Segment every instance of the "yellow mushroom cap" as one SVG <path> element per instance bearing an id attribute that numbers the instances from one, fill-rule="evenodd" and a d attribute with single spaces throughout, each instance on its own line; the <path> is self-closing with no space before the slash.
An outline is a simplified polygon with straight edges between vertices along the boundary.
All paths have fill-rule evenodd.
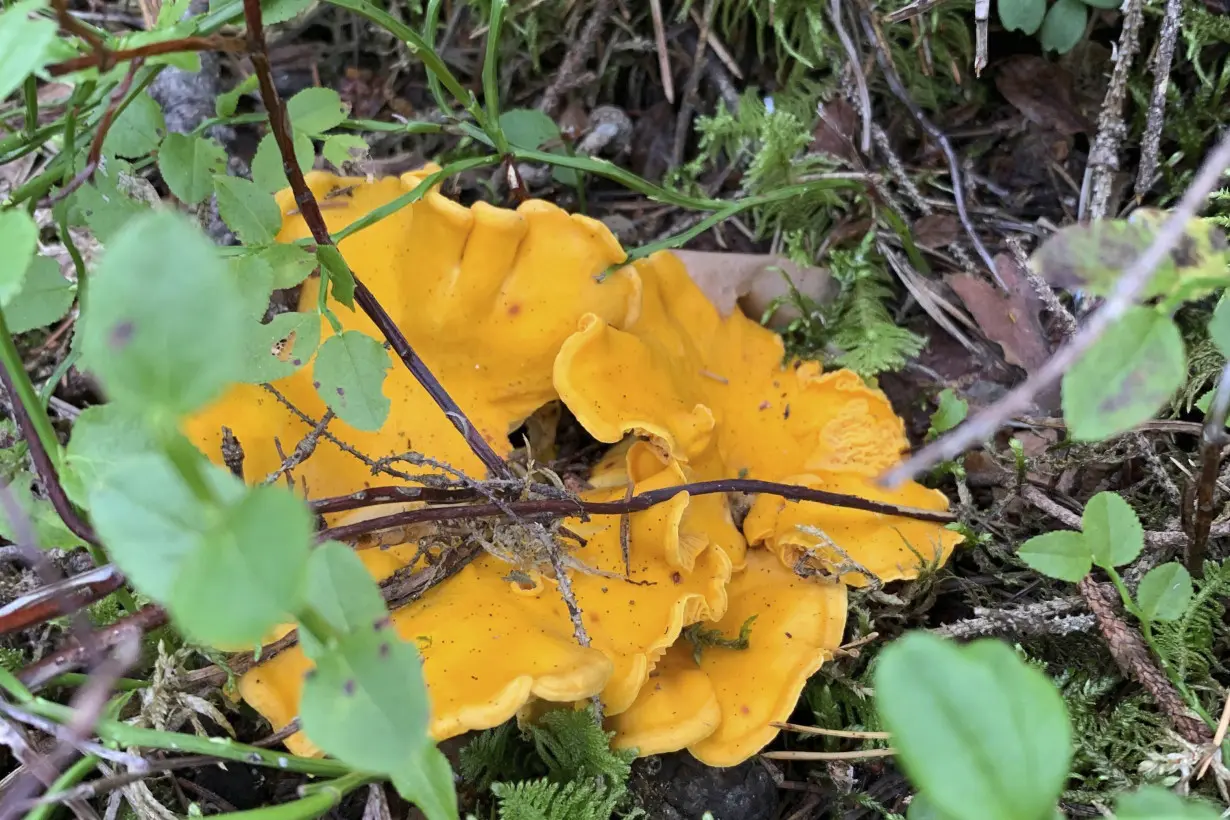
<path id="1" fill-rule="evenodd" d="M 738 650 L 712 646 L 703 649 L 699 666 L 713 686 L 721 708 L 721 723 L 715 732 L 688 747 L 691 754 L 707 765 L 718 767 L 734 766 L 756 754 L 779 733 L 771 723 L 788 719 L 808 678 L 822 667 L 840 645 L 846 622 L 846 585 L 801 578 L 784 567 L 769 551 L 749 550 L 747 569 L 731 579 L 727 614 L 713 626 L 729 637 L 735 637 L 748 618 L 754 616 L 747 648 Z"/>
<path id="2" fill-rule="evenodd" d="M 721 706 L 707 674 L 700 670 L 693 659 L 691 643 L 682 639 L 669 649 L 657 665 L 631 707 L 623 713 L 606 719 L 604 728 L 615 733 L 611 747 L 618 749 L 635 748 L 640 757 L 679 751 L 710 736 L 718 727 L 722 718 Z"/>

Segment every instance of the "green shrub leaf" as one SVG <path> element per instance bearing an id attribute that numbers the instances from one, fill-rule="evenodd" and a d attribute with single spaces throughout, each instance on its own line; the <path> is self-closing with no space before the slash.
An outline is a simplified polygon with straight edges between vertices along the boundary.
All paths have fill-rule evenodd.
<path id="1" fill-rule="evenodd" d="M 447 758 L 436 746 L 430 746 L 418 765 L 405 767 L 392 773 L 392 781 L 400 796 L 417 807 L 428 820 L 455 820 L 458 816 L 457 798 L 452 769 Z"/>
<path id="2" fill-rule="evenodd" d="M 319 314 L 315 312 L 292 312 L 276 315 L 269 323 L 253 325 L 245 344 L 245 369 L 240 381 L 256 384 L 275 381 L 290 375 L 305 366 L 314 354 L 320 343 L 321 323 Z"/>
<path id="3" fill-rule="evenodd" d="M 1057 0 L 1047 13 L 1040 30 L 1040 40 L 1044 50 L 1052 50 L 1062 54 L 1067 53 L 1079 42 L 1084 32 L 1088 19 L 1088 7 L 1078 0 Z"/>
<path id="4" fill-rule="evenodd" d="M 347 162 L 351 161 L 367 152 L 369 148 L 368 143 L 360 136 L 356 134 L 334 134 L 327 137 L 323 143 L 322 152 L 325 159 L 339 169 Z"/>
<path id="5" fill-rule="evenodd" d="M 115 119 L 104 140 L 103 148 L 105 154 L 129 158 L 143 157 L 156 150 L 166 134 L 166 126 L 161 106 L 146 92 L 142 92 L 133 98 L 127 106 Z"/>
<path id="6" fill-rule="evenodd" d="M 286 106 L 292 128 L 307 135 L 317 136 L 345 121 L 348 113 L 337 91 L 321 87 L 309 87 L 297 93 L 287 101 Z"/>
<path id="7" fill-rule="evenodd" d="M 292 244 L 276 243 L 260 251 L 258 255 L 270 265 L 273 274 L 272 289 L 285 289 L 294 287 L 301 283 L 312 273 L 318 263 L 314 254 L 299 246 Z"/>
<path id="8" fill-rule="evenodd" d="M 907 634 L 883 650 L 873 676 L 878 711 L 891 734 L 906 774 L 939 812 L 956 820 L 1042 820 L 1050 817 L 1070 770 L 1072 735 L 1063 701 L 1051 681 L 1039 670 L 1028 665 L 1003 642 L 985 639 L 961 646 L 927 633 Z"/>
<path id="9" fill-rule="evenodd" d="M 107 248 L 93 276 L 89 304 L 82 319 L 81 346 L 84 362 L 101 378 L 112 399 L 167 410 L 174 416 L 190 413 L 215 398 L 242 370 L 243 296 L 211 242 L 187 219 L 169 211 L 158 211 L 134 219 Z"/>
<path id="10" fill-rule="evenodd" d="M 272 134 L 266 134 L 260 141 L 251 164 L 252 180 L 264 191 L 275 193 L 289 186 L 281 154 L 275 138 Z M 300 169 L 305 172 L 311 170 L 315 159 L 315 148 L 310 137 L 303 133 L 296 131 L 293 135 L 294 152 Z"/>
<path id="11" fill-rule="evenodd" d="M 1046 11 L 1046 0 L 998 0 L 997 7 L 1000 20 L 1005 29 L 1009 31 L 1018 30 L 1029 36 L 1037 32 L 1043 21 Z"/>
<path id="12" fill-rule="evenodd" d="M 1220 816 L 1219 811 L 1206 803 L 1193 800 L 1186 800 L 1173 792 L 1156 786 L 1145 786 L 1134 792 L 1119 796 L 1114 817 L 1118 820 L 1217 820 Z"/>
<path id="13" fill-rule="evenodd" d="M 546 114 L 536 109 L 514 109 L 504 112 L 499 118 L 499 124 L 510 144 L 516 147 L 531 150 L 538 149 L 545 143 L 559 136 L 559 126 Z"/>
<path id="14" fill-rule="evenodd" d="M 1089 441 L 1101 440 L 1127 430 L 1149 419 L 1181 386 L 1187 375 L 1187 359 L 1181 332 L 1170 317 L 1148 307 L 1135 307 L 1130 309 L 1104 333 L 1064 376 L 1062 383 L 1062 406 L 1071 436 L 1076 440 Z"/>
<path id="15" fill-rule="evenodd" d="M 273 242 L 281 227 L 282 215 L 274 197 L 253 182 L 232 176 L 215 176 L 214 180 L 219 213 L 223 220 L 242 242 L 249 245 L 265 245 Z"/>
<path id="16" fill-rule="evenodd" d="M 76 293 L 76 286 L 61 275 L 59 265 L 55 260 L 42 256 L 36 256 L 30 264 L 21 290 L 5 307 L 5 316 L 10 332 L 16 334 L 43 327 L 58 321 L 66 315 L 72 304 Z"/>
<path id="17" fill-rule="evenodd" d="M 1021 545 L 1018 551 L 1018 557 L 1033 569 L 1049 577 L 1074 583 L 1078 582 L 1088 574 L 1092 565 L 1092 558 L 1083 534 L 1072 531 L 1055 531 L 1030 538 Z"/>
<path id="18" fill-rule="evenodd" d="M 1184 566 L 1176 562 L 1170 562 L 1151 569 L 1141 580 L 1136 593 L 1137 605 L 1140 610 L 1141 617 L 1150 621 L 1173 621 L 1183 616 L 1193 596 L 1193 585 L 1190 575 Z"/>
<path id="19" fill-rule="evenodd" d="M 1130 563 L 1138 557 L 1144 546 L 1144 532 L 1140 520 L 1130 505 L 1118 494 L 1111 492 L 1099 492 L 1087 504 L 1082 517 L 1082 527 L 1087 547 L 1096 565 L 1108 569 Z"/>
<path id="20" fill-rule="evenodd" d="M 163 142 L 158 152 L 158 168 L 173 195 L 188 205 L 195 205 L 207 199 L 214 191 L 214 176 L 225 174 L 227 163 L 225 151 L 213 141 L 202 137 L 171 133 Z"/>
<path id="21" fill-rule="evenodd" d="M 27 76 L 40 69 L 48 62 L 52 45 L 56 42 L 57 25 L 52 19 L 45 17 L 31 17 L 32 13 L 47 6 L 43 0 L 24 0 L 8 5 L 0 15 L 0 101 L 4 99 L 21 86 Z"/>
<path id="22" fill-rule="evenodd" d="M 37 252 L 38 229 L 33 219 L 25 210 L 19 209 L 0 211 L 0 245 L 4 250 L 0 257 L 0 306 L 6 306 L 22 289 L 29 268 Z"/>
<path id="23" fill-rule="evenodd" d="M 318 352 L 314 373 L 315 386 L 320 396 L 339 418 L 356 429 L 372 431 L 380 429 L 387 417 L 391 403 L 383 393 L 383 383 L 390 366 L 389 356 L 380 343 L 360 331 L 346 331 L 325 341 Z"/>

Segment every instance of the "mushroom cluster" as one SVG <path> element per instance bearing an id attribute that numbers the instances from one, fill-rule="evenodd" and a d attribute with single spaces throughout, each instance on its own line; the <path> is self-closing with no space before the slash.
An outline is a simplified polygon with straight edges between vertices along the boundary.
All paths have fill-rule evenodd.
<path id="1" fill-rule="evenodd" d="M 796 484 L 934 511 L 948 508 L 944 495 L 912 482 L 890 492 L 873 481 L 907 449 L 904 427 L 884 396 L 850 371 L 825 372 L 815 361 L 786 361 L 780 337 L 735 310 L 724 316 L 694 284 L 679 257 L 664 251 L 626 265 L 624 250 L 603 224 L 538 200 L 507 210 L 480 203 L 465 208 L 433 188 L 419 201 L 341 240 L 340 251 L 481 434 L 502 457 L 512 450 L 509 434 L 545 405 L 560 401 L 594 439 L 612 445 L 586 478 L 585 500 L 618 501 L 634 493 L 711 479 L 750 478 Z M 590 645 L 581 645 L 549 564 L 513 564 L 491 550 L 390 616 L 400 635 L 418 645 L 431 701 L 431 733 L 438 741 L 549 708 L 577 706 L 599 696 L 615 744 L 648 755 L 684 749 L 709 766 L 733 766 L 764 748 L 793 709 L 805 683 L 839 649 L 846 622 L 846 586 L 915 577 L 923 566 L 944 562 L 961 536 L 937 523 L 761 494 L 740 523 L 727 494 L 680 494 L 639 513 L 570 518 L 567 572 Z M 383 389 L 392 406 L 379 430 L 360 430 L 336 420 L 311 457 L 294 469 L 295 485 L 308 499 L 348 494 L 387 480 L 337 442 L 378 460 L 414 451 L 427 457 L 404 466 L 408 476 L 440 472 L 440 464 L 477 476 L 484 466 L 415 378 L 394 357 Z M 209 458 L 221 462 L 224 425 L 240 440 L 247 480 L 260 480 L 284 461 L 279 445 L 297 443 L 326 411 L 305 361 L 290 359 L 299 369 L 272 384 L 296 412 L 259 385 L 241 384 L 186 422 L 185 432 Z M 408 193 L 436 169 L 432 166 L 395 178 L 368 180 L 314 172 L 307 177 L 332 233 Z M 239 681 L 240 695 L 279 730 L 295 717 L 308 658 L 295 646 L 251 668 Z M 364 563 L 377 580 L 432 560 L 417 542 L 360 550 Z M 283 243 L 311 236 L 289 192 L 280 193 Z M 382 338 L 366 314 L 336 308 L 343 328 Z M 285 741 L 296 754 L 320 753 L 301 732 Z M 309 279 L 300 297 L 302 310 L 317 306 L 317 282 Z M 322 318 L 322 339 L 336 331 Z"/>

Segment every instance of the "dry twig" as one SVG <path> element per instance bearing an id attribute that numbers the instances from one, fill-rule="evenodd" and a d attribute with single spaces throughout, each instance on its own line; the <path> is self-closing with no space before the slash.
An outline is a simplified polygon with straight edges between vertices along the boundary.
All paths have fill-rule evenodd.
<path id="1" fill-rule="evenodd" d="M 546 90 L 537 108 L 552 117 L 565 94 L 580 83 L 583 73 L 582 69 L 614 8 L 614 0 L 597 0 L 589 17 L 576 40 L 569 49 L 556 73 L 555 79 Z"/>
<path id="2" fill-rule="evenodd" d="M 1222 370 L 1209 410 L 1206 416 L 1202 433 L 1200 451 L 1201 467 L 1197 484 L 1192 537 L 1185 556 L 1185 564 L 1191 575 L 1201 578 L 1210 533 L 1216 510 L 1214 495 L 1222 458 L 1222 449 L 1227 444 L 1226 425 L 1227 417 L 1230 412 L 1230 362 Z"/>
<path id="3" fill-rule="evenodd" d="M 1176 42 L 1179 34 L 1182 14 L 1182 0 L 1167 0 L 1157 48 L 1152 65 L 1154 80 L 1145 129 L 1141 144 L 1141 158 L 1134 190 L 1137 201 L 1141 200 L 1155 182 L 1160 145 L 1166 110 L 1166 92 L 1170 82 L 1170 74 Z"/>

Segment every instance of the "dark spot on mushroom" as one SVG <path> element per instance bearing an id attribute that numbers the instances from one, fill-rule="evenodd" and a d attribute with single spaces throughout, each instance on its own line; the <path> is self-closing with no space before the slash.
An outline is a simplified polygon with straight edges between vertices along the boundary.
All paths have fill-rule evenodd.
<path id="1" fill-rule="evenodd" d="M 351 696 L 355 693 L 357 685 L 354 679 L 347 679 L 343 685 L 343 693 L 348 696 Z"/>
<path id="2" fill-rule="evenodd" d="M 746 715 L 750 714 L 750 708 L 746 705 L 741 705 L 740 710 L 742 714 Z"/>
<path id="3" fill-rule="evenodd" d="M 789 404 L 787 404 L 784 409 L 783 415 L 783 419 L 788 420 L 790 416 L 791 409 Z"/>
<path id="4" fill-rule="evenodd" d="M 792 639 L 793 636 L 792 635 L 790 632 L 786 632 L 785 635 L 788 639 Z"/>
<path id="5" fill-rule="evenodd" d="M 672 581 L 676 584 L 682 583 L 682 575 L 678 572 L 674 572 L 671 577 Z"/>
<path id="6" fill-rule="evenodd" d="M 135 332 L 135 324 L 131 321 L 124 321 L 114 326 L 111 331 L 108 341 L 111 347 L 116 350 L 121 350 L 130 342 Z"/>
<path id="7" fill-rule="evenodd" d="M 518 315 L 521 311 L 521 305 L 518 303 L 513 303 L 508 307 L 507 311 L 510 316 L 514 316 Z"/>
<path id="8" fill-rule="evenodd" d="M 768 409 L 772 404 L 767 400 L 765 400 L 759 405 L 758 409 L 762 411 Z"/>

